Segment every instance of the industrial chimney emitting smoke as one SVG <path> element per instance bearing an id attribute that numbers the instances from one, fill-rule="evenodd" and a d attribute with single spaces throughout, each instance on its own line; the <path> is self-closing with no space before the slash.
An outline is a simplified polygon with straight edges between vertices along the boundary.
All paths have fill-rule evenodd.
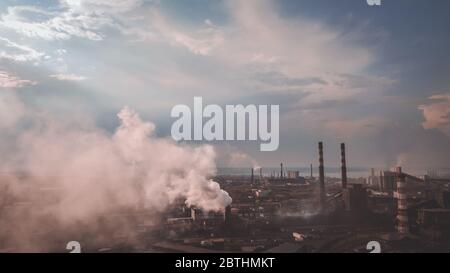
<path id="1" fill-rule="evenodd" d="M 345 189 L 347 188 L 347 175 L 346 160 L 345 147 L 345 143 L 341 143 L 341 174 L 342 184 L 342 188 Z"/>
<path id="2" fill-rule="evenodd" d="M 319 142 L 319 172 L 320 200 L 320 204 L 322 209 L 324 208 L 325 204 L 325 180 L 324 167 L 323 148 L 323 142 Z"/>

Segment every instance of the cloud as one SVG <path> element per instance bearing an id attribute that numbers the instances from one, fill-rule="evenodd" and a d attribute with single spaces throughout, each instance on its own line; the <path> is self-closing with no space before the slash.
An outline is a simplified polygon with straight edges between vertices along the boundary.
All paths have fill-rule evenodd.
<path id="1" fill-rule="evenodd" d="M 6 38 L 0 37 L 0 59 L 5 59 L 20 62 L 28 62 L 26 61 L 34 62 L 39 61 L 45 54 L 27 46 L 18 44 Z"/>
<path id="2" fill-rule="evenodd" d="M 104 38 L 98 31 L 101 27 L 114 24 L 111 18 L 101 14 L 91 13 L 77 13 L 72 9 L 68 9 L 61 11 L 49 11 L 33 6 L 13 6 L 8 8 L 6 14 L 2 14 L 0 22 L 0 26 L 10 29 L 27 37 L 38 38 L 51 41 L 56 40 L 66 40 L 74 37 L 78 37 L 98 41 Z M 40 20 L 35 19 L 37 16 Z"/>
<path id="3" fill-rule="evenodd" d="M 429 99 L 434 101 L 427 104 L 421 105 L 417 108 L 422 111 L 425 120 L 422 124 L 423 129 L 437 129 L 449 137 L 450 137 L 450 121 L 449 117 L 450 111 L 450 94 L 443 94 L 439 95 L 431 96 Z"/>
<path id="4" fill-rule="evenodd" d="M 368 49 L 352 42 L 360 33 L 347 34 L 345 38 L 338 30 L 333 30 L 325 25 L 315 21 L 301 17 L 293 19 L 284 18 L 277 14 L 273 1 L 251 1 L 229 1 L 229 7 L 231 16 L 233 20 L 233 24 L 227 34 L 223 47 L 218 50 L 222 57 L 230 60 L 236 63 L 249 64 L 259 61 L 262 69 L 274 70 L 289 77 L 305 77 L 318 76 L 328 73 L 354 73 L 364 69 L 373 62 L 374 56 Z"/>
<path id="5" fill-rule="evenodd" d="M 20 79 L 19 77 L 12 75 L 5 71 L 0 71 L 0 88 L 6 88 L 13 89 L 22 87 L 36 84 L 36 82 L 28 80 Z"/>
<path id="6" fill-rule="evenodd" d="M 218 28 L 212 24 L 210 20 L 205 20 L 205 25 L 200 29 L 190 33 L 185 30 L 181 30 L 167 21 L 161 14 L 156 11 L 152 11 L 151 28 L 160 35 L 162 39 L 167 41 L 172 45 L 186 48 L 191 52 L 197 55 L 210 55 L 211 51 L 220 44 L 223 40 L 222 34 Z"/>
<path id="7" fill-rule="evenodd" d="M 86 77 L 77 75 L 75 74 L 53 74 L 55 75 L 51 75 L 48 77 L 54 78 L 61 81 L 82 81 L 87 79 Z"/>
<path id="8" fill-rule="evenodd" d="M 324 122 L 325 129 L 328 130 L 330 135 L 334 135 L 337 137 L 342 137 L 344 138 L 350 136 L 360 136 L 367 137 L 375 134 L 381 131 L 387 124 L 387 123 L 384 119 L 375 117 L 370 117 L 366 118 L 356 118 L 344 120 L 342 119 L 335 119 Z"/>
<path id="9" fill-rule="evenodd" d="M 115 1 L 107 0 L 59 0 L 62 5 L 77 11 L 92 11 L 101 12 L 118 13 L 122 13 L 130 11 L 140 6 L 143 2 L 143 0 L 113 0 Z"/>
<path id="10" fill-rule="evenodd" d="M 156 33 L 161 39 L 174 46 L 184 48 L 197 55 L 208 56 L 209 60 L 241 84 L 239 93 L 245 88 L 253 92 L 295 92 L 309 95 L 304 104 L 318 103 L 323 100 L 344 100 L 362 92 L 378 92 L 394 82 L 389 77 L 372 75 L 367 71 L 376 61 L 375 52 L 360 43 L 366 33 L 360 30 L 348 31 L 330 27 L 315 20 L 303 17 L 287 18 L 279 15 L 273 1 L 261 0 L 262 1 L 249 0 L 247 1 L 227 1 L 225 6 L 229 19 L 226 25 L 215 25 L 209 20 L 199 27 L 190 29 L 182 26 L 171 18 L 164 17 L 156 8 L 152 13 L 148 32 Z"/>
<path id="11" fill-rule="evenodd" d="M 294 17 L 279 12 L 278 2 L 264 0 L 226 1 L 212 5 L 196 6 L 195 18 L 180 13 L 180 5 L 147 5 L 149 1 L 66 0 L 53 7 L 12 7 L 4 12 L 2 19 L 10 39 L 31 45 L 35 48 L 46 50 L 51 58 L 41 57 L 52 79 L 68 81 L 89 78 L 84 86 L 110 108 L 127 103 L 166 123 L 166 114 L 174 104 L 191 101 L 194 94 L 204 96 L 208 103 L 226 104 L 237 103 L 280 104 L 282 113 L 282 133 L 287 140 L 299 135 L 303 144 L 317 137 L 349 136 L 354 133 L 360 140 L 376 130 L 381 130 L 385 124 L 384 117 L 394 103 L 374 106 L 383 103 L 383 94 L 394 81 L 382 74 L 374 74 L 372 68 L 378 65 L 379 57 L 374 44 L 366 43 L 373 33 L 352 24 L 328 25 L 326 20 L 305 16 L 298 12 Z M 234 154 L 235 161 L 242 159 L 243 164 L 254 165 L 237 150 Z M 300 145 L 295 145 L 291 151 L 296 157 L 303 156 L 297 149 L 302 149 Z M 255 158 L 265 164 L 270 160 L 255 154 Z M 96 109 L 95 115 L 104 116 L 103 109 Z M 253 155 L 250 145 L 241 149 Z M 286 140 L 284 148 L 293 144 Z M 96 41 L 108 39 L 101 43 Z"/>

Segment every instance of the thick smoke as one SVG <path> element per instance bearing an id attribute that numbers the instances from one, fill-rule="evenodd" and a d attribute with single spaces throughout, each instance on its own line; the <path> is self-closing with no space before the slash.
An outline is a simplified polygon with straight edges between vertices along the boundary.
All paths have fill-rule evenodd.
<path id="1" fill-rule="evenodd" d="M 2 139 L 0 151 L 8 151 L 1 160 L 0 193 L 0 248 L 13 247 L 19 250 L 47 250 L 46 241 L 46 234 L 64 230 L 68 233 L 75 234 L 81 230 L 97 239 L 107 234 L 108 228 L 131 232 L 130 224 L 112 220 L 112 225 L 105 225 L 102 219 L 107 218 L 110 222 L 114 215 L 125 214 L 133 214 L 144 212 L 148 215 L 157 215 L 182 198 L 189 206 L 195 206 L 208 211 L 219 211 L 232 202 L 226 191 L 221 190 L 219 184 L 207 178 L 215 172 L 215 152 L 211 146 L 188 147 L 179 145 L 168 139 L 154 137 L 155 125 L 141 120 L 137 113 L 126 107 L 118 114 L 120 125 L 113 135 L 96 127 L 90 122 L 69 122 L 51 118 L 47 114 L 27 113 L 33 121 L 12 127 L 12 109 L 8 109 L 9 113 L 8 121 L 2 128 L 12 130 L 22 127 L 21 132 L 16 134 L 13 142 Z M 20 107 L 20 115 L 23 116 L 23 107 Z"/>

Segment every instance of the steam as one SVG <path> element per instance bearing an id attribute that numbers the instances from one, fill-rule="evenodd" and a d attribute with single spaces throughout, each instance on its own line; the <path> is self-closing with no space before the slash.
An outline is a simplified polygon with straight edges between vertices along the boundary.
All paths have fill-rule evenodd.
<path id="1" fill-rule="evenodd" d="M 43 114 L 33 118 L 33 125 L 19 133 L 13 144 L 7 144 L 15 149 L 1 160 L 0 191 L 0 249 L 11 245 L 19 249 L 47 249 L 45 236 L 36 242 L 36 234 L 50 232 L 50 228 L 75 234 L 83 228 L 89 233 L 93 233 L 99 238 L 107 233 L 105 227 L 99 225 L 99 219 L 122 213 L 131 214 L 144 211 L 149 215 L 157 215 L 179 200 L 184 200 L 188 206 L 195 206 L 207 211 L 217 211 L 222 210 L 231 203 L 231 198 L 218 184 L 207 177 L 215 173 L 215 152 L 211 146 L 188 147 L 179 145 L 168 139 L 155 137 L 155 124 L 148 122 L 143 122 L 135 111 L 125 106 L 118 115 L 120 125 L 113 135 L 95 127 L 90 121 L 64 122 Z M 116 221 L 112 226 L 122 228 L 121 232 L 128 232 L 129 225 Z M 16 119 L 10 115 L 8 121 L 3 128 L 11 127 L 11 122 Z M 0 146 L 8 145 L 0 139 Z M 19 107 L 21 116 L 24 107 Z"/>

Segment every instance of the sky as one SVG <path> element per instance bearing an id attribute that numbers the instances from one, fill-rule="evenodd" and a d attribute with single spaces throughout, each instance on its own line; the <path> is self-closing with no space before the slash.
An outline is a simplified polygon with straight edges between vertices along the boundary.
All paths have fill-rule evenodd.
<path id="1" fill-rule="evenodd" d="M 118 124 L 116 113 L 126 105 L 135 110 L 145 119 L 155 123 L 157 136 L 168 137 L 174 119 L 170 117 L 171 108 L 178 104 L 193 105 L 193 96 L 202 96 L 205 104 L 280 104 L 280 146 L 276 152 L 261 152 L 257 142 L 212 142 L 217 151 L 217 165 L 222 166 L 273 166 L 282 161 L 288 166 L 306 166 L 317 161 L 317 141 L 324 141 L 326 165 L 339 166 L 339 143 L 347 143 L 347 160 L 349 166 L 388 168 L 401 165 L 405 170 L 449 167 L 450 157 L 450 35 L 450 2 L 446 0 L 384 0 L 379 7 L 368 6 L 365 0 L 275 0 L 196 0 L 188 1 L 166 0 L 3 0 L 0 4 L 0 96 L 7 97 L 0 101 L 0 129 L 12 124 L 11 104 L 7 98 L 12 94 L 20 100 L 24 108 L 68 119 L 90 119 L 99 127 L 112 133 Z M 3 140 L 0 145 L 9 146 Z"/>

